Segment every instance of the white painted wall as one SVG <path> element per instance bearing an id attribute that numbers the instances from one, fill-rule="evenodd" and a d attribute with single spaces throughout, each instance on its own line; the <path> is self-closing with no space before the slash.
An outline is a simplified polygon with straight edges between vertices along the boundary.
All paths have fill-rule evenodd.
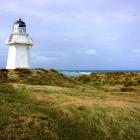
<path id="1" fill-rule="evenodd" d="M 30 54 L 29 49 L 31 49 L 27 46 L 10 46 L 9 49 L 7 64 L 7 65 L 6 69 L 10 69 L 23 68 L 31 68 L 30 61 L 30 56 L 29 52 Z"/>
<path id="2" fill-rule="evenodd" d="M 29 47 L 27 46 L 16 46 L 16 60 L 15 65 L 16 63 L 16 68 L 30 68 L 31 67 L 30 64 L 30 60 Z"/>
<path id="3" fill-rule="evenodd" d="M 9 49 L 8 56 L 6 69 L 15 69 L 15 65 L 16 55 L 16 50 L 15 46 L 9 46 Z"/>

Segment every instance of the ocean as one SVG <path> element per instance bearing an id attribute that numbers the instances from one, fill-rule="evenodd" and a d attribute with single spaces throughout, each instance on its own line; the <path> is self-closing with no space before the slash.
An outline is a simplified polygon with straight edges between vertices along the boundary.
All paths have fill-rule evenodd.
<path id="1" fill-rule="evenodd" d="M 84 74 L 98 73 L 103 73 L 116 72 L 140 72 L 140 70 L 58 70 L 59 72 L 67 76 L 78 76 Z"/>

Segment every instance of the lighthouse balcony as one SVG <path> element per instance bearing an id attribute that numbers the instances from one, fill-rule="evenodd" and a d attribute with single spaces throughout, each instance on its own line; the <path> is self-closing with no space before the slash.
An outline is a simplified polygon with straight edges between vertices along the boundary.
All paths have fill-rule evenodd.
<path id="1" fill-rule="evenodd" d="M 8 45 L 22 45 L 29 46 L 33 46 L 33 45 L 32 41 L 10 41 L 9 40 L 5 41 L 5 44 Z"/>
<path id="2" fill-rule="evenodd" d="M 10 35 L 9 39 L 7 40 L 6 40 L 5 44 L 8 45 L 17 45 L 15 44 L 19 45 L 17 44 L 23 45 L 32 46 L 33 44 L 33 43 L 32 39 L 28 36 L 29 37 L 25 36 L 20 36 Z"/>

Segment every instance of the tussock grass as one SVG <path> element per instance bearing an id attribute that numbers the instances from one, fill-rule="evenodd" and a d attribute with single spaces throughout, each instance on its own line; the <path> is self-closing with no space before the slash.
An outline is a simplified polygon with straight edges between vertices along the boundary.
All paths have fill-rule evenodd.
<path id="1" fill-rule="evenodd" d="M 116 77 L 114 73 L 111 78 L 113 82 L 111 84 L 111 79 L 106 79 L 109 75 L 101 74 L 87 76 L 89 80 L 81 80 L 82 78 L 86 79 L 86 76 L 82 76 L 73 78 L 78 81 L 78 84 L 72 84 L 77 82 L 69 79 L 53 70 L 48 71 L 39 69 L 33 71 L 27 70 L 8 71 L 8 81 L 0 83 L 0 140 L 14 140 L 24 139 L 35 140 L 67 140 L 139 140 L 140 138 L 140 87 L 138 83 L 139 75 L 138 73 L 125 73 L 127 74 L 119 73 Z M 48 84 L 38 84 L 34 85 L 28 81 L 25 81 L 33 78 L 35 80 L 34 76 L 43 77 L 43 75 L 52 75 L 48 77 L 54 83 Z M 57 79 L 51 79 L 53 74 L 59 77 L 65 81 L 61 82 L 60 80 L 60 86 L 55 80 Z M 67 83 L 73 86 L 64 86 L 62 82 L 69 82 Z M 15 77 L 18 77 L 20 82 L 18 83 Z M 27 75 L 27 80 L 23 80 Z M 10 82 L 13 80 L 15 82 Z M 134 84 L 129 84 L 132 82 Z M 126 85 L 126 81 L 128 82 Z"/>
<path id="2" fill-rule="evenodd" d="M 55 70 L 51 69 L 52 70 L 36 69 L 32 69 L 34 70 L 28 69 L 22 69 L 10 70 L 6 70 L 2 69 L 4 70 L 0 70 L 0 81 L 3 82 L 19 83 L 23 84 L 38 85 L 49 85 L 53 86 L 55 85 L 63 87 L 73 87 L 78 84 L 78 82 L 67 77 L 60 73 Z"/>

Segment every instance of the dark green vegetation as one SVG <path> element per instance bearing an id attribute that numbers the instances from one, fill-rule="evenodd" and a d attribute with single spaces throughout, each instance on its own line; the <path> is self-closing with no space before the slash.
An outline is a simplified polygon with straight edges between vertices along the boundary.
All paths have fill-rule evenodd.
<path id="1" fill-rule="evenodd" d="M 23 70 L 19 69 L 14 71 L 0 70 L 0 75 L 0 140 L 75 140 L 140 140 L 140 73 L 120 73 L 98 74 L 84 75 L 73 78 L 68 78 L 54 70 L 44 70 L 40 69 L 34 70 Z"/>

